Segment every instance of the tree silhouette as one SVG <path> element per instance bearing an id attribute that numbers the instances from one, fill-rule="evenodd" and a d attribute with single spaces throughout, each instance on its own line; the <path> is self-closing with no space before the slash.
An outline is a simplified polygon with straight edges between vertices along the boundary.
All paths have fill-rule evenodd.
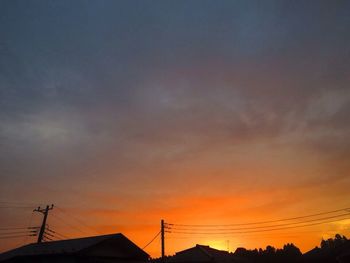
<path id="1" fill-rule="evenodd" d="M 320 248 L 318 247 L 308 252 L 303 255 L 303 262 L 321 263 L 325 262 L 330 263 L 334 263 L 345 262 L 339 258 L 343 258 L 345 254 L 348 254 L 350 250 L 350 241 L 346 237 L 339 234 L 336 234 L 334 238 L 330 238 L 326 240 L 322 239 L 320 244 Z"/>

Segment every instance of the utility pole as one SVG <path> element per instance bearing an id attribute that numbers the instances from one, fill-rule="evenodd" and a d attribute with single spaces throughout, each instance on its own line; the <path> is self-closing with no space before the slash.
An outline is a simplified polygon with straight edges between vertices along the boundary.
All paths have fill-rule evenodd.
<path id="1" fill-rule="evenodd" d="M 52 204 L 51 206 L 47 205 L 45 209 L 44 208 L 40 208 L 40 206 L 36 209 L 33 210 L 33 212 L 39 212 L 43 214 L 44 215 L 42 223 L 38 237 L 37 242 L 37 243 L 41 243 L 45 232 L 46 223 L 49 211 L 53 209 L 54 205 Z"/>
<path id="2" fill-rule="evenodd" d="M 165 257 L 165 224 L 163 218 L 161 221 L 161 254 L 162 262 L 164 263 Z"/>

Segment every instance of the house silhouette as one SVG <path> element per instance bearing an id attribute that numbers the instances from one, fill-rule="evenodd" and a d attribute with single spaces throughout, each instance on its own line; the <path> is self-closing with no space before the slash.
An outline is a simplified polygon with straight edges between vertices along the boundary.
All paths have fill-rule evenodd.
<path id="1" fill-rule="evenodd" d="M 58 263 L 78 263 L 82 262 L 91 263 L 109 263 L 113 262 L 120 263 L 139 263 L 148 261 L 149 255 L 122 234 L 118 233 L 119 234 L 114 234 L 81 238 L 29 244 L 0 254 L 0 263 L 21 263 L 23 262 L 30 263 L 34 262 L 39 263 L 49 263 L 53 262 Z"/>
<path id="2" fill-rule="evenodd" d="M 235 256 L 229 252 L 212 248 L 210 246 L 197 244 L 196 246 L 176 253 L 176 254 L 168 259 L 167 262 L 172 263 L 223 263 L 227 262 L 234 263 L 248 262 L 245 260 Z"/>

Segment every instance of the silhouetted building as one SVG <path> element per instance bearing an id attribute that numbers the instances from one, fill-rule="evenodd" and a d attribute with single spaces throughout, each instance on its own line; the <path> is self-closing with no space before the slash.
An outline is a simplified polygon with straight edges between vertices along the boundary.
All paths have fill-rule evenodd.
<path id="1" fill-rule="evenodd" d="M 119 263 L 139 263 L 147 261 L 149 259 L 149 255 L 122 234 L 109 234 L 111 235 L 106 235 L 57 241 L 29 244 L 0 254 L 0 262 L 5 263 L 20 262 L 33 263 L 31 262 L 42 263 L 78 263 L 82 262 L 87 263 L 110 263 L 114 262 Z"/>
<path id="2" fill-rule="evenodd" d="M 230 263 L 247 262 L 247 261 L 237 257 L 226 251 L 220 250 L 215 249 L 208 246 L 202 245 L 196 245 L 196 246 L 176 253 L 176 254 L 168 259 L 167 262 L 172 263 Z"/>

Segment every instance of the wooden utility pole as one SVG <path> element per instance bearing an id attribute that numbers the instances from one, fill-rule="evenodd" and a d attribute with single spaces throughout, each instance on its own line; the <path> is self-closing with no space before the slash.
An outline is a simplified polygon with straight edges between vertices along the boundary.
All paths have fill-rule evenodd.
<path id="1" fill-rule="evenodd" d="M 165 258 L 165 226 L 163 218 L 161 221 L 161 254 L 162 262 L 164 262 Z"/>
<path id="2" fill-rule="evenodd" d="M 43 214 L 43 219 L 39 234 L 38 236 L 37 243 L 41 243 L 42 242 L 45 231 L 46 223 L 49 211 L 53 209 L 54 205 L 52 204 L 51 206 L 47 205 L 45 209 L 41 209 L 40 206 L 36 209 L 33 210 L 33 212 L 39 212 Z"/>

